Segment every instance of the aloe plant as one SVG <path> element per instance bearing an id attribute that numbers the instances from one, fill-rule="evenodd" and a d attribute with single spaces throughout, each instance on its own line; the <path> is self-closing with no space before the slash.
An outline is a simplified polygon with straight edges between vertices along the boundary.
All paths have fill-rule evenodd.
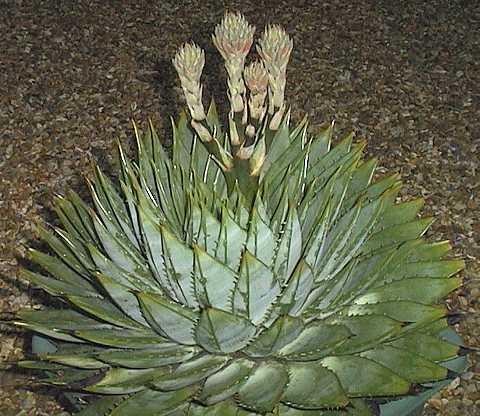
<path id="1" fill-rule="evenodd" d="M 80 414 L 120 416 L 143 415 L 279 415 L 290 416 L 373 415 L 374 406 L 421 390 L 448 379 L 460 346 L 446 339 L 447 311 L 441 300 L 461 284 L 462 260 L 443 259 L 450 249 L 449 242 L 429 242 L 422 238 L 433 219 L 418 217 L 423 201 L 419 199 L 398 203 L 399 176 L 395 174 L 373 181 L 377 160 L 362 160 L 363 142 L 353 143 L 352 133 L 332 145 L 333 123 L 311 136 L 306 118 L 292 128 L 285 102 L 286 68 L 294 42 L 280 26 L 268 26 L 256 46 L 261 59 L 245 66 L 255 30 L 240 14 L 227 13 L 212 38 L 226 64 L 230 110 L 224 130 L 212 101 L 207 111 L 203 105 L 201 76 L 205 60 L 203 51 L 194 44 L 185 44 L 173 59 L 189 109 L 173 124 L 173 144 L 170 157 L 150 124 L 144 133 L 135 128 L 139 160 L 130 162 L 119 145 L 120 177 L 117 187 L 96 167 L 89 184 L 94 208 L 89 207 L 74 191 L 56 199 L 56 209 L 64 228 L 38 230 L 55 255 L 30 250 L 30 258 L 45 270 L 44 275 L 24 269 L 23 278 L 64 301 L 65 308 L 19 311 L 14 324 L 43 335 L 49 347 L 19 365 L 44 371 L 44 382 L 82 393 Z"/>

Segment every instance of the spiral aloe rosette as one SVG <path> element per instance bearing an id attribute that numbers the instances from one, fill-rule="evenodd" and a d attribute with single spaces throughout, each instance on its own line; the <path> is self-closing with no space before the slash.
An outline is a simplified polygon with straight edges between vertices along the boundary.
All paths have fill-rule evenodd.
<path id="1" fill-rule="evenodd" d="M 417 217 L 423 201 L 395 202 L 401 185 L 397 174 L 373 182 L 376 160 L 362 161 L 363 143 L 353 144 L 350 134 L 331 147 L 333 124 L 313 136 L 308 134 L 306 118 L 292 130 L 288 111 L 274 131 L 266 113 L 252 137 L 254 151 L 231 140 L 232 131 L 240 131 L 243 121 L 229 118 L 229 134 L 223 132 L 213 102 L 200 126 L 211 134 L 210 140 L 199 137 L 198 126 L 184 113 L 173 127 L 172 158 L 167 155 L 151 124 L 144 134 L 136 130 L 138 162 L 129 161 L 119 146 L 120 174 L 118 188 L 97 168 L 90 183 L 94 210 L 72 192 L 56 200 L 57 212 L 64 228 L 51 231 L 40 228 L 39 233 L 57 255 L 31 250 L 30 257 L 46 271 L 46 275 L 24 270 L 24 278 L 65 301 L 65 309 L 25 310 L 18 314 L 16 324 L 39 333 L 55 342 L 52 350 L 20 364 L 25 367 L 46 370 L 46 382 L 96 397 L 80 414 L 120 416 L 206 415 L 253 415 L 318 416 L 372 415 L 371 399 L 387 399 L 412 393 L 424 384 L 448 378 L 446 362 L 457 357 L 459 347 L 443 339 L 447 311 L 440 301 L 462 283 L 455 274 L 463 268 L 463 261 L 443 259 L 450 249 L 448 242 L 430 243 L 421 238 L 433 220 Z"/>
<path id="2" fill-rule="evenodd" d="M 57 211 L 66 230 L 39 231 L 57 257 L 31 250 L 31 258 L 45 269 L 52 277 L 25 271 L 24 276 L 53 295 L 65 299 L 71 308 L 19 312 L 18 324 L 56 339 L 58 351 L 22 365 L 51 371 L 48 382 L 105 396 L 91 406 L 114 416 L 135 414 L 141 408 L 144 415 L 253 415 L 271 412 L 283 415 L 371 414 L 364 398 L 404 395 L 416 384 L 445 378 L 448 370 L 437 363 L 455 357 L 459 348 L 435 335 L 446 326 L 446 308 L 436 303 L 461 283 L 459 277 L 451 277 L 464 266 L 460 260 L 441 260 L 449 249 L 448 243 L 426 243 L 421 237 L 432 220 L 417 218 L 422 200 L 395 204 L 399 186 L 397 174 L 372 183 L 375 161 L 361 162 L 363 144 L 353 145 L 349 135 L 330 150 L 331 126 L 313 138 L 308 138 L 305 121 L 291 131 L 286 117 L 271 146 L 284 146 L 284 152 L 268 151 L 269 168 L 264 170 L 261 185 L 251 207 L 244 204 L 238 191 L 228 194 L 222 175 L 208 175 L 206 155 L 183 116 L 174 130 L 173 160 L 168 158 L 152 128 L 138 140 L 139 163 L 133 164 L 121 154 L 121 192 L 97 169 L 91 188 L 95 210 L 90 209 L 74 192 L 57 200 Z M 218 123 L 212 106 L 208 120 Z"/>

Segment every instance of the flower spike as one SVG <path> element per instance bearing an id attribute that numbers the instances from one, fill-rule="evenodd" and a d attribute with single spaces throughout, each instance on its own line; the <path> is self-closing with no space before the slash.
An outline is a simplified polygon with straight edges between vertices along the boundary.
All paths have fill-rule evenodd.
<path id="1" fill-rule="evenodd" d="M 228 75 L 229 99 L 231 103 L 231 108 L 233 112 L 238 113 L 244 111 L 244 105 L 245 85 L 242 76 L 245 64 L 245 59 L 252 45 L 255 28 L 248 23 L 242 14 L 238 13 L 226 13 L 221 23 L 215 29 L 215 34 L 212 36 L 213 42 L 225 61 L 225 65 Z"/>
<path id="2" fill-rule="evenodd" d="M 265 30 L 257 46 L 257 50 L 263 61 L 267 70 L 269 78 L 269 84 L 271 91 L 269 111 L 272 115 L 275 109 L 282 108 L 284 103 L 284 98 L 286 79 L 286 69 L 293 46 L 293 41 L 281 26 L 275 25 L 270 25 Z"/>
<path id="3" fill-rule="evenodd" d="M 188 108 L 193 119 L 199 121 L 204 120 L 206 117 L 202 101 L 202 86 L 200 82 L 200 78 L 202 73 L 205 62 L 205 58 L 204 51 L 194 43 L 186 43 L 178 51 L 173 60 L 173 64 L 179 76 L 186 99 Z"/>

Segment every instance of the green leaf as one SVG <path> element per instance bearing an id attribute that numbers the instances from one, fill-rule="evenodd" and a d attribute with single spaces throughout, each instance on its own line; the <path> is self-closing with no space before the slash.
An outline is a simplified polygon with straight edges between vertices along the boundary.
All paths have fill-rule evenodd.
<path id="1" fill-rule="evenodd" d="M 452 380 L 445 380 L 433 384 L 433 385 L 426 390 L 413 396 L 408 396 L 379 405 L 382 416 L 396 416 L 400 415 L 417 416 L 422 415 L 426 402 L 435 394 L 450 383 Z"/>
<path id="2" fill-rule="evenodd" d="M 226 356 L 212 355 L 207 354 L 197 358 L 197 357 L 189 361 L 182 363 L 171 372 L 158 377 L 152 382 L 152 385 L 161 390 L 167 391 L 179 389 L 199 382 L 222 369 L 229 361 L 230 357 Z"/>
<path id="3" fill-rule="evenodd" d="M 24 368 L 34 370 L 44 370 L 49 371 L 60 370 L 64 369 L 64 365 L 42 361 L 21 360 L 16 363 L 17 367 Z"/>
<path id="4" fill-rule="evenodd" d="M 360 164 L 354 171 L 345 197 L 347 205 L 347 207 L 351 207 L 358 199 L 365 189 L 365 188 L 369 186 L 371 182 L 376 168 L 378 163 L 377 159 L 372 159 Z M 349 205 L 350 200 L 353 204 Z"/>
<path id="5" fill-rule="evenodd" d="M 70 309 L 57 310 L 52 309 L 50 310 L 22 310 L 17 313 L 14 323 L 19 326 L 41 333 L 53 338 L 70 342 L 83 342 L 72 335 L 74 331 L 84 329 L 93 329 L 98 330 L 109 326 Z"/>
<path id="6" fill-rule="evenodd" d="M 390 346 L 385 345 L 378 346 L 374 349 L 363 352 L 361 356 L 376 362 L 388 368 L 406 380 L 412 383 L 421 383 L 440 380 L 447 376 L 447 369 L 412 352 Z"/>
<path id="7" fill-rule="evenodd" d="M 325 156 L 330 149 L 333 132 L 333 123 L 329 123 L 331 124 L 324 125 L 320 130 L 315 136 L 312 141 L 310 145 L 309 152 L 309 160 L 311 165 L 315 165 L 319 160 Z"/>
<path id="8" fill-rule="evenodd" d="M 103 363 L 100 361 L 87 355 L 75 354 L 76 355 L 56 354 L 49 354 L 43 355 L 42 353 L 41 358 L 50 362 L 56 363 L 71 367 L 75 367 L 85 369 L 96 369 L 109 368 L 108 364 Z"/>
<path id="9" fill-rule="evenodd" d="M 66 198 L 60 196 L 55 199 L 55 211 L 58 213 L 63 225 L 64 224 L 63 219 L 67 220 L 76 230 L 83 240 L 94 244 L 98 244 L 98 238 L 95 232 L 92 220 L 89 211 L 89 207 L 73 190 L 68 190 Z M 63 215 L 59 215 L 61 211 Z"/>
<path id="10" fill-rule="evenodd" d="M 218 138 L 222 136 L 221 128 L 222 128 L 219 118 L 216 106 L 215 100 L 212 98 L 207 112 L 207 116 L 206 119 L 208 124 L 212 129 L 216 129 L 218 134 Z"/>
<path id="11" fill-rule="evenodd" d="M 98 319 L 121 327 L 135 329 L 143 326 L 123 313 L 120 309 L 104 298 L 91 298 L 75 296 L 67 296 L 68 300 L 76 306 L 94 316 Z"/>
<path id="12" fill-rule="evenodd" d="M 89 280 L 89 276 L 78 273 L 64 263 L 60 258 L 48 255 L 34 249 L 29 249 L 28 256 L 31 260 L 39 265 L 50 274 L 58 280 L 63 282 L 68 285 L 77 286 L 81 287 L 88 291 L 95 291 Z"/>
<path id="13" fill-rule="evenodd" d="M 99 359 L 112 365 L 130 368 L 150 368 L 159 367 L 172 364 L 179 364 L 192 358 L 199 353 L 199 349 L 194 347 L 171 344 L 160 345 L 158 347 L 146 349 L 140 349 L 134 352 L 129 350 L 125 351 L 121 350 L 109 350 L 94 355 Z"/>
<path id="14" fill-rule="evenodd" d="M 308 241 L 305 251 L 304 257 L 306 261 L 312 268 L 314 271 L 316 268 L 316 264 L 320 262 L 322 258 L 322 254 L 325 248 L 326 240 L 329 229 L 329 225 L 330 217 L 334 206 L 328 201 L 323 210 L 319 211 L 320 214 L 317 218 L 316 224 L 312 227 L 312 232 L 311 237 Z"/>
<path id="15" fill-rule="evenodd" d="M 246 346 L 255 333 L 256 329 L 254 325 L 246 319 L 236 315 L 214 308 L 208 308 L 201 311 L 200 319 L 195 331 L 197 341 L 203 348 L 212 353 L 229 353 L 237 351 Z"/>
<path id="16" fill-rule="evenodd" d="M 283 403 L 304 409 L 314 409 L 323 408 L 344 407 L 349 403 L 349 399 L 345 394 L 335 374 L 326 368 L 318 361 L 305 363 L 289 363 L 287 367 L 289 376 L 289 381 L 283 394 L 281 399 Z"/>
<path id="17" fill-rule="evenodd" d="M 352 141 L 355 133 L 349 133 L 342 138 L 333 148 L 323 155 L 316 160 L 315 159 L 311 160 L 311 164 L 310 171 L 312 172 L 319 173 L 327 169 L 338 161 L 351 150 Z M 327 137 L 331 135 L 331 131 L 326 130 L 323 134 Z M 315 139 L 314 141 L 311 143 L 315 143 Z"/>
<path id="18" fill-rule="evenodd" d="M 267 151 L 266 162 L 268 165 L 265 166 L 275 165 L 277 160 L 281 160 L 281 155 L 287 150 L 290 145 L 290 134 L 289 129 L 290 115 L 290 111 L 289 109 L 285 115 L 284 115 L 281 123 L 277 131 L 273 135 L 273 137 L 267 137 Z"/>
<path id="19" fill-rule="evenodd" d="M 290 135 L 290 142 L 299 141 L 304 144 L 305 144 L 307 140 L 307 130 L 309 121 L 308 116 L 308 114 L 305 114 L 301 121 L 297 124 L 291 132 Z"/>
<path id="20" fill-rule="evenodd" d="M 137 238 L 140 238 L 140 232 L 137 212 L 136 203 L 136 199 L 134 195 L 134 182 L 135 182 L 133 174 L 133 166 L 127 159 L 119 141 L 117 141 L 117 145 L 120 169 L 120 185 L 125 201 L 132 227 Z"/>
<path id="21" fill-rule="evenodd" d="M 106 257 L 93 245 L 88 246 L 89 251 L 97 270 L 99 270 L 103 275 L 107 276 L 117 283 L 127 287 L 130 289 L 158 293 L 163 293 L 163 291 L 153 279 L 153 276 L 147 276 L 141 271 L 130 273 L 118 266 L 117 264 Z"/>
<path id="22" fill-rule="evenodd" d="M 362 194 L 363 199 L 367 201 L 372 201 L 376 199 L 381 195 L 385 193 L 390 189 L 395 192 L 392 193 L 394 194 L 399 191 L 400 185 L 399 179 L 400 175 L 396 173 L 385 177 L 380 180 L 369 185 L 366 189 Z M 353 205 L 354 201 L 352 200 L 356 197 L 351 198 L 345 202 L 345 206 Z"/>
<path id="23" fill-rule="evenodd" d="M 140 349 L 158 347 L 159 345 L 167 343 L 167 340 L 154 332 L 146 329 L 138 330 L 110 327 L 105 328 L 99 325 L 98 329 L 96 328 L 77 329 L 74 333 L 76 337 L 98 344 L 120 348 L 131 349 Z M 171 345 L 178 345 L 176 344 L 168 344 Z"/>
<path id="24" fill-rule="evenodd" d="M 275 304 L 275 313 L 279 315 L 282 314 L 288 314 L 291 316 L 299 316 L 302 312 L 306 301 L 313 288 L 314 278 L 312 270 L 309 265 L 302 260 L 300 260 L 282 292 L 280 297 Z"/>
<path id="25" fill-rule="evenodd" d="M 432 218 L 427 217 L 422 219 L 415 220 L 407 223 L 393 226 L 385 229 L 373 235 L 362 247 L 362 253 L 367 254 L 379 249 L 393 245 L 397 245 L 407 241 L 416 239 L 423 235 L 433 222 Z"/>
<path id="26" fill-rule="evenodd" d="M 194 136 L 187 123 L 187 116 L 183 110 L 177 123 L 172 120 L 173 138 L 172 142 L 173 146 L 172 159 L 174 164 L 177 164 L 181 166 L 187 171 L 191 165 L 191 154 L 194 138 Z M 205 165 L 201 166 L 196 164 L 193 166 L 203 169 Z M 203 161 L 205 164 L 205 156 Z"/>
<path id="27" fill-rule="evenodd" d="M 165 264 L 162 240 L 162 235 L 160 230 L 160 226 L 148 213 L 147 209 L 141 205 L 138 208 L 138 216 L 139 216 L 145 253 L 151 270 L 157 281 L 164 291 L 171 294 L 172 290 L 165 268 Z"/>
<path id="28" fill-rule="evenodd" d="M 66 389 L 75 389 L 77 390 L 82 388 L 90 383 L 96 382 L 102 375 L 101 370 L 97 370 L 74 368 L 70 368 L 64 366 L 60 372 L 50 372 L 46 373 L 47 377 L 42 380 L 43 382 Z"/>
<path id="29" fill-rule="evenodd" d="M 215 257 L 231 269 L 235 271 L 239 269 L 238 268 L 245 243 L 247 239 L 247 232 L 235 221 L 227 208 L 223 206 L 222 210 L 221 225 L 220 233 L 217 244 L 215 253 Z"/>
<path id="30" fill-rule="evenodd" d="M 179 343 L 189 345 L 195 345 L 194 330 L 196 322 L 198 318 L 197 314 L 192 310 L 170 301 L 161 296 L 145 293 L 138 293 L 137 296 L 140 302 L 141 307 L 144 314 L 151 327 L 161 335 L 165 336 Z"/>
<path id="31" fill-rule="evenodd" d="M 111 299 L 119 309 L 123 311 L 125 315 L 131 318 L 142 325 L 147 326 L 149 325 L 143 316 L 137 298 L 134 293 L 132 293 L 128 287 L 117 283 L 112 279 L 107 276 L 100 274 L 96 275 L 98 281 L 103 287 Z"/>
<path id="32" fill-rule="evenodd" d="M 425 324 L 441 318 L 446 315 L 446 310 L 444 306 L 433 306 L 425 305 L 409 301 L 392 301 L 388 302 L 385 302 L 373 304 L 357 305 L 351 306 L 347 308 L 348 316 L 377 314 L 387 316 L 395 320 L 403 322 L 418 323 Z"/>
<path id="33" fill-rule="evenodd" d="M 279 406 L 280 415 L 283 416 L 374 416 L 370 407 L 364 400 L 358 399 L 353 399 L 346 408 L 342 408 L 333 410 L 305 410 L 291 407 L 284 405 Z M 397 413 L 395 416 L 399 416 Z"/>
<path id="34" fill-rule="evenodd" d="M 354 356 L 325 357 L 321 362 L 322 364 L 336 374 L 342 387 L 349 397 L 378 396 L 390 396 L 406 394 L 410 388 L 410 383 L 388 369 L 368 359 Z"/>
<path id="35" fill-rule="evenodd" d="M 350 354 L 366 350 L 375 346 L 399 334 L 402 328 L 402 323 L 393 319 L 384 316 L 371 314 L 367 316 L 336 317 L 332 318 L 332 322 L 346 326 L 354 336 L 350 338 L 344 343 L 338 346 L 335 350 L 335 354 Z"/>
<path id="36" fill-rule="evenodd" d="M 432 243 L 427 242 L 423 242 L 412 252 L 408 258 L 408 261 L 414 263 L 414 262 L 431 261 L 438 260 L 440 259 L 451 250 L 451 246 L 449 240 Z"/>
<path id="37" fill-rule="evenodd" d="M 254 339 L 245 350 L 246 354 L 253 357 L 261 357 L 268 356 L 276 352 L 291 342 L 295 340 L 297 336 L 301 333 L 304 327 L 303 320 L 286 315 L 284 315 L 275 320 L 273 324 L 258 335 Z"/>
<path id="38" fill-rule="evenodd" d="M 75 415 L 80 416 L 89 416 L 110 415 L 110 411 L 119 403 L 125 399 L 125 396 L 107 396 L 101 398 L 90 404 L 82 410 Z"/>
<path id="39" fill-rule="evenodd" d="M 454 358 L 457 354 L 459 350 L 459 347 L 438 337 L 416 331 L 400 338 L 390 343 L 392 346 L 410 351 L 432 361 L 442 361 Z"/>
<path id="40" fill-rule="evenodd" d="M 237 405 L 232 401 L 222 401 L 220 403 L 206 407 L 195 404 L 191 404 L 189 411 L 188 416 L 256 416 L 257 414 L 252 413 L 239 409 Z"/>
<path id="41" fill-rule="evenodd" d="M 88 270 L 82 262 L 78 257 L 79 253 L 75 253 L 72 249 L 72 247 L 66 244 L 57 237 L 51 232 L 41 226 L 37 226 L 36 231 L 42 240 L 46 242 L 55 253 L 71 268 L 76 272 L 82 275 L 88 275 Z"/>
<path id="42" fill-rule="evenodd" d="M 143 259 L 141 260 L 138 258 L 123 245 L 115 236 L 111 234 L 101 222 L 99 218 L 95 215 L 94 220 L 95 229 L 100 239 L 105 252 L 112 261 L 120 267 L 130 273 L 135 273 L 146 268 L 144 264 L 142 264 Z"/>
<path id="43" fill-rule="evenodd" d="M 258 197 L 257 199 L 251 213 L 251 217 L 246 244 L 246 248 L 255 256 L 266 265 L 271 265 L 274 258 L 275 251 L 277 240 L 275 236 L 263 217 L 259 212 L 261 203 Z"/>
<path id="44" fill-rule="evenodd" d="M 189 401 L 189 399 L 196 393 L 196 387 L 188 387 L 180 390 L 169 392 L 164 392 L 148 389 L 138 392 L 127 399 L 114 409 L 110 416 L 131 416 L 135 415 L 150 416 L 167 416 L 171 411 Z"/>
<path id="45" fill-rule="evenodd" d="M 370 232 L 377 221 L 383 206 L 383 201 L 381 198 L 363 206 L 359 203 L 357 207 L 351 210 L 351 215 L 347 214 L 346 218 L 347 228 L 344 228 L 343 223 L 344 218 L 340 219 L 338 226 L 341 231 L 331 244 L 327 236 L 325 256 L 328 260 L 319 263 L 320 272 L 316 275 L 316 281 L 324 280 L 328 280 L 334 277 L 346 266 L 348 262 L 354 258 L 361 249 L 362 245 L 367 239 Z"/>
<path id="46" fill-rule="evenodd" d="M 92 286 L 91 289 L 87 289 L 83 286 L 70 282 L 64 282 L 60 280 L 50 278 L 37 273 L 32 272 L 23 268 L 20 272 L 20 277 L 27 280 L 37 287 L 41 288 L 53 296 L 60 296 L 71 295 L 93 297 L 101 297 Z"/>
<path id="47" fill-rule="evenodd" d="M 244 406 L 258 412 L 267 412 L 272 411 L 279 401 L 288 383 L 288 374 L 285 368 L 281 363 L 273 362 L 261 362 L 254 370 L 245 383 L 240 388 L 238 394 L 238 401 Z"/>
<path id="48" fill-rule="evenodd" d="M 239 358 L 234 360 L 228 365 L 216 373 L 208 377 L 203 386 L 199 399 L 207 405 L 211 405 L 227 399 L 236 394 L 241 386 L 247 378 L 255 364 L 254 362 L 243 358 Z"/>
<path id="49" fill-rule="evenodd" d="M 390 301 L 405 300 L 419 303 L 428 304 L 434 303 L 446 296 L 449 293 L 460 286 L 462 282 L 462 278 L 439 278 L 435 279 L 429 278 L 409 278 L 372 289 L 365 294 L 357 298 L 353 303 L 360 304 L 369 304 Z"/>
<path id="50" fill-rule="evenodd" d="M 85 391 L 101 394 L 123 394 L 132 393 L 143 390 L 151 383 L 159 377 L 166 373 L 169 370 L 165 368 L 141 369 L 110 368 L 103 376 L 101 380 L 84 388 Z"/>
<path id="51" fill-rule="evenodd" d="M 314 322 L 308 324 L 298 336 L 294 340 L 287 344 L 277 352 L 278 356 L 287 360 L 298 361 L 310 361 L 317 360 L 337 351 L 337 348 L 345 342 L 352 334 L 346 326 L 339 324 L 327 324 L 323 322 Z"/>
<path id="52" fill-rule="evenodd" d="M 386 228 L 392 227 L 396 225 L 404 224 L 415 220 L 419 212 L 424 204 L 424 200 L 420 198 L 414 200 L 401 203 L 393 205 L 382 213 L 382 218 L 379 222 L 376 228 L 376 233 Z"/>
<path id="53" fill-rule="evenodd" d="M 217 247 L 217 243 L 220 233 L 221 225 L 217 218 L 204 206 L 198 207 L 196 202 L 192 202 L 192 208 L 193 228 L 193 241 L 205 251 L 209 254 L 213 256 Z"/>
<path id="54" fill-rule="evenodd" d="M 61 196 L 56 196 L 54 200 L 54 208 L 65 230 L 76 239 L 81 241 L 94 242 L 96 241 L 95 236 L 90 235 L 90 229 L 85 226 L 75 207 L 71 201 Z M 88 217 L 88 210 L 87 215 Z"/>
<path id="55" fill-rule="evenodd" d="M 336 305 L 343 305 L 351 303 L 356 296 L 361 293 L 365 293 L 368 289 L 385 281 L 390 271 L 396 268 L 401 268 L 409 254 L 421 243 L 421 240 L 413 240 L 405 243 L 398 247 L 390 247 L 360 258 L 357 264 L 355 264 L 342 289 L 342 293 L 339 295 L 338 299 L 333 302 Z"/>
<path id="56" fill-rule="evenodd" d="M 231 299 L 237 278 L 236 274 L 230 269 L 213 257 L 208 254 L 199 247 L 195 245 L 194 249 L 195 259 L 195 268 L 194 272 L 196 296 L 200 304 L 204 307 L 210 306 L 226 310 L 230 310 L 231 306 Z"/>
<path id="57" fill-rule="evenodd" d="M 243 255 L 240 268 L 239 277 L 233 296 L 233 309 L 234 313 L 246 316 L 256 325 L 263 321 L 272 303 L 280 293 L 280 287 L 278 282 L 275 278 L 273 272 L 258 259 L 247 250 Z"/>
<path id="58" fill-rule="evenodd" d="M 288 213 L 276 253 L 273 268 L 276 278 L 282 283 L 289 278 L 300 258 L 302 253 L 302 232 L 297 212 L 295 206 L 291 203 Z"/>
<path id="59" fill-rule="evenodd" d="M 133 251 L 138 251 L 140 246 L 131 224 L 127 209 L 124 202 L 109 179 L 105 176 L 97 166 L 95 170 L 94 182 L 95 186 L 92 195 L 95 203 L 98 197 L 97 211 L 101 216 L 104 222 L 111 232 L 117 232 L 120 239 Z"/>
<path id="60" fill-rule="evenodd" d="M 159 139 L 155 129 L 152 123 L 151 118 L 148 121 L 148 128 L 142 138 L 143 147 L 145 150 L 145 155 L 150 159 L 157 163 L 168 159 L 168 156 Z"/>
<path id="61" fill-rule="evenodd" d="M 332 279 L 319 282 L 315 284 L 315 289 L 312 290 L 307 298 L 304 305 L 304 309 L 312 311 L 313 314 L 317 314 L 319 310 L 324 312 L 330 315 L 329 310 L 334 310 L 336 304 L 340 299 L 342 297 L 349 293 L 345 290 L 351 280 L 359 261 L 355 259 L 348 264 Z"/>
<path id="62" fill-rule="evenodd" d="M 317 237 L 316 229 L 327 228 L 330 210 L 326 211 L 327 207 L 331 208 L 332 195 L 334 187 L 339 183 L 343 183 L 346 187 L 348 182 L 345 175 L 340 175 L 340 171 L 336 170 L 326 183 L 319 191 L 318 178 L 314 178 L 306 187 L 304 196 L 299 206 L 300 220 L 302 227 L 303 238 L 308 248 Z"/>
<path id="63" fill-rule="evenodd" d="M 386 281 L 399 280 L 405 278 L 443 278 L 452 276 L 465 268 L 465 264 L 463 260 L 444 260 L 442 261 L 430 261 L 409 263 L 405 263 L 390 272 L 385 278 Z"/>
<path id="64" fill-rule="evenodd" d="M 178 239 L 164 227 L 160 227 L 163 241 L 163 251 L 165 259 L 165 267 L 172 290 L 176 295 L 177 299 L 182 303 L 191 307 L 198 307 L 198 302 L 195 296 L 194 284 L 192 276 L 194 264 L 193 255 L 193 251 Z"/>

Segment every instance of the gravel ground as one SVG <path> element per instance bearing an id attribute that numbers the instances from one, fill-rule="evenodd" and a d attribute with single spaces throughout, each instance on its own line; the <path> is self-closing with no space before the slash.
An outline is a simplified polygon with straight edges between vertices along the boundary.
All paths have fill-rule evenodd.
<path id="1" fill-rule="evenodd" d="M 397 1 L 389 0 L 259 1 L 42 1 L 0 0 L 0 210 L 0 311 L 7 315 L 26 305 L 41 303 L 43 296 L 16 278 L 26 246 L 38 243 L 32 227 L 38 221 L 56 222 L 51 205 L 54 194 L 73 188 L 82 195 L 86 190 L 82 176 L 88 173 L 93 158 L 111 175 L 116 170 L 112 153 L 115 137 L 132 146 L 130 118 L 144 124 L 149 117 L 168 141 L 170 133 L 168 115 L 177 113 L 183 104 L 171 59 L 181 43 L 192 38 L 207 51 L 206 90 L 215 96 L 220 106 L 225 105 L 223 77 L 217 77 L 222 64 L 210 41 L 210 34 L 226 8 L 240 11 L 260 30 L 270 21 L 284 25 L 296 43 L 288 73 L 287 97 L 297 120 L 307 111 L 311 118 L 312 128 L 335 118 L 339 133 L 353 128 L 369 141 L 368 153 L 380 158 L 382 171 L 400 171 L 405 183 L 404 198 L 425 197 L 425 213 L 438 217 L 428 235 L 435 240 L 451 239 L 455 255 L 466 258 L 465 285 L 448 299 L 449 308 L 462 318 L 455 326 L 469 346 L 480 347 L 480 263 L 480 174 L 479 165 L 480 143 L 480 39 L 480 4 L 475 1 L 461 0 Z M 19 387 L 29 385 L 28 375 L 6 371 L 10 363 L 21 357 L 27 338 L 4 329 L 0 349 L 0 415 L 67 415 L 51 391 Z M 480 363 L 472 355 L 470 369 L 427 404 L 425 415 L 480 415 Z"/>

